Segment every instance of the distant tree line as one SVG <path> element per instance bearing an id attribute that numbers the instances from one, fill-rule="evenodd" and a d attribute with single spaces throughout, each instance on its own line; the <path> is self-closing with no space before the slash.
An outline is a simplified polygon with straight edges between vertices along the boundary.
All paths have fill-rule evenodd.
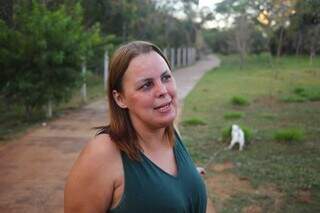
<path id="1" fill-rule="evenodd" d="M 234 20 L 232 25 L 219 30 L 215 29 L 207 30 L 204 33 L 205 40 L 214 52 L 219 52 L 224 54 L 237 53 L 243 58 L 248 52 L 257 54 L 265 51 L 269 51 L 273 55 L 278 57 L 284 54 L 308 54 L 311 61 L 315 55 L 320 52 L 320 1 L 316 0 L 285 0 L 281 1 L 277 0 L 224 0 L 218 4 L 215 10 L 216 14 L 223 14 L 223 21 L 230 19 Z"/>

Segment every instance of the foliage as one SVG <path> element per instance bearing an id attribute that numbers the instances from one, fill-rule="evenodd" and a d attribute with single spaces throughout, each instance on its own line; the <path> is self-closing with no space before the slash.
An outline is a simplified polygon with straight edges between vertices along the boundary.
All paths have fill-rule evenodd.
<path id="1" fill-rule="evenodd" d="M 285 129 L 277 130 L 274 134 L 273 136 L 274 140 L 279 141 L 291 142 L 295 142 L 302 141 L 304 137 L 304 134 L 302 130 L 300 129 L 294 129 L 290 128 L 292 129 Z"/>
<path id="2" fill-rule="evenodd" d="M 72 11 L 67 11 L 63 6 L 56 10 L 51 11 L 37 1 L 33 1 L 31 9 L 22 4 L 16 6 L 15 23 L 15 29 L 8 28 L 1 20 L 0 22 L 1 32 L 0 37 L 0 41 L 2 48 L 0 53 L 1 69 L 1 83 L 0 94 L 16 103 L 20 103 L 25 106 L 28 114 L 35 108 L 41 107 L 50 100 L 58 103 L 69 98 L 73 89 L 78 83 L 80 79 L 80 65 L 87 58 L 94 56 L 94 47 L 104 42 L 99 33 L 99 25 L 94 26 L 89 32 L 85 31 L 82 25 L 82 10 L 79 4 L 75 5 Z"/>
<path id="3" fill-rule="evenodd" d="M 102 32 L 109 35 L 110 34 L 115 35 L 115 44 L 117 45 L 124 42 L 136 39 L 137 40 L 148 40 L 153 42 L 164 48 L 168 46 L 177 47 L 184 45 L 193 45 L 195 42 L 195 33 L 193 23 L 187 20 L 183 20 L 176 18 L 173 14 L 177 12 L 175 8 L 177 3 L 188 5 L 195 4 L 191 1 L 180 1 L 170 2 L 169 0 L 165 1 L 134 0 L 130 1 L 117 1 L 107 0 L 103 1 L 97 0 L 83 0 L 82 3 L 84 9 L 85 19 L 85 25 L 90 26 L 94 23 L 100 23 Z"/>
<path id="4" fill-rule="evenodd" d="M 249 101 L 244 97 L 240 96 L 233 96 L 231 100 L 231 103 L 236 106 L 244 106 L 249 105 Z"/>

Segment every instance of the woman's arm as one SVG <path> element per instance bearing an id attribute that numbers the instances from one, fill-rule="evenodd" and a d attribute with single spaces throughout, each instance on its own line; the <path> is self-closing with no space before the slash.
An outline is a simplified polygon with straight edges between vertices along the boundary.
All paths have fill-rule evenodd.
<path id="1" fill-rule="evenodd" d="M 207 204 L 206 213 L 215 213 L 215 210 L 212 202 L 208 196 L 207 200 Z M 204 178 L 204 177 L 206 174 L 206 173 L 205 169 L 201 167 L 197 167 L 197 170 L 200 175 Z"/>
<path id="2" fill-rule="evenodd" d="M 114 172 L 116 168 L 116 163 L 120 155 L 115 146 L 107 135 L 99 135 L 91 141 L 88 144 L 81 153 L 70 172 L 65 188 L 64 201 L 64 213 L 105 212 L 110 208 L 112 202 L 115 178 Z"/>

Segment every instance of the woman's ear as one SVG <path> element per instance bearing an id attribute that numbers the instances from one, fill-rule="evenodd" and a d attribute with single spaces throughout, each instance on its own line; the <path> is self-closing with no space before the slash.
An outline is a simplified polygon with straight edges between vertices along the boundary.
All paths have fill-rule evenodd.
<path id="1" fill-rule="evenodd" d="M 122 94 L 115 90 L 112 91 L 113 97 L 115 101 L 119 107 L 124 109 L 128 107 L 127 106 L 125 103 L 124 98 Z"/>

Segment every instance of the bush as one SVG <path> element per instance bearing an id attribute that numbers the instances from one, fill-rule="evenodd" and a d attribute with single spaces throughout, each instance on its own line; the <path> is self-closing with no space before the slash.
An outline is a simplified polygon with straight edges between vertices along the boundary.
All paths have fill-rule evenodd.
<path id="1" fill-rule="evenodd" d="M 231 140 L 231 135 L 232 127 L 230 126 L 231 127 L 227 127 L 222 130 L 222 141 L 225 142 L 230 142 Z M 252 130 L 250 128 L 244 127 L 239 127 L 243 130 L 245 137 L 245 142 L 247 143 L 251 142 L 251 141 L 253 137 Z"/>
<path id="2" fill-rule="evenodd" d="M 320 101 L 320 92 L 312 94 L 311 93 L 308 97 L 308 100 L 311 101 Z"/>
<path id="3" fill-rule="evenodd" d="M 234 96 L 233 98 L 232 96 L 231 102 L 233 105 L 242 106 L 249 105 L 249 101 L 245 98 L 241 96 Z"/>
<path id="4" fill-rule="evenodd" d="M 206 125 L 207 123 L 201 119 L 199 118 L 193 117 L 195 118 L 192 118 L 182 121 L 182 125 L 187 126 L 203 125 Z"/>
<path id="5" fill-rule="evenodd" d="M 305 89 L 300 87 L 298 87 L 294 89 L 294 93 L 301 96 L 305 96 L 306 94 L 305 93 Z"/>
<path id="6" fill-rule="evenodd" d="M 243 117 L 243 113 L 241 112 L 227 112 L 224 114 L 224 118 L 227 119 L 231 119 L 229 120 L 236 119 L 241 119 L 239 118 Z"/>
<path id="7" fill-rule="evenodd" d="M 275 132 L 273 136 L 274 140 L 279 141 L 293 142 L 294 141 L 302 141 L 304 137 L 304 134 L 302 130 L 300 129 L 296 129 L 290 128 L 292 129 L 282 129 Z"/>

